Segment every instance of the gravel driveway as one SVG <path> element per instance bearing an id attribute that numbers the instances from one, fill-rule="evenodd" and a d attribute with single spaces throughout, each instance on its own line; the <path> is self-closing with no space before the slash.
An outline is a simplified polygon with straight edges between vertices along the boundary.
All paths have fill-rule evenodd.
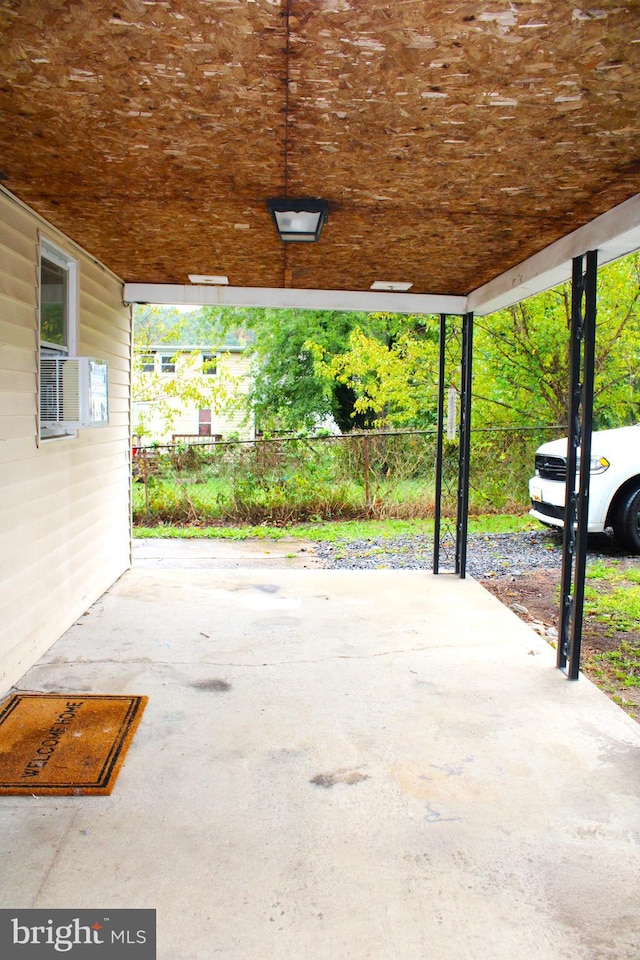
<path id="1" fill-rule="evenodd" d="M 478 579 L 519 575 L 535 569 L 560 569 L 562 556 L 562 535 L 554 530 L 540 530 L 506 534 L 473 534 L 468 537 L 467 560 L 467 573 Z M 409 535 L 396 538 L 375 538 L 350 541 L 322 542 L 314 545 L 314 552 L 324 566 L 335 569 L 432 569 L 433 557 L 433 539 L 427 536 Z M 612 536 L 604 534 L 589 538 L 589 556 L 593 558 L 602 557 L 622 557 L 627 555 L 619 549 Z M 444 571 L 454 563 L 453 547 L 446 558 L 441 553 L 440 566 Z"/>

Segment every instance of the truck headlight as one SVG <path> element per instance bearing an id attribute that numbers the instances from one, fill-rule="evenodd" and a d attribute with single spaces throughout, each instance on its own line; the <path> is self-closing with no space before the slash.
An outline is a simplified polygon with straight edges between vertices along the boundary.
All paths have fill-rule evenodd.
<path id="1" fill-rule="evenodd" d="M 603 456 L 592 456 L 590 459 L 590 474 L 602 474 L 609 468 L 610 462 Z M 576 459 L 576 469 L 579 473 L 581 460 L 579 454 Z"/>
<path id="2" fill-rule="evenodd" d="M 598 457 L 593 455 L 590 460 L 590 472 L 593 474 L 600 474 L 605 472 L 610 467 L 610 462 L 603 456 Z"/>

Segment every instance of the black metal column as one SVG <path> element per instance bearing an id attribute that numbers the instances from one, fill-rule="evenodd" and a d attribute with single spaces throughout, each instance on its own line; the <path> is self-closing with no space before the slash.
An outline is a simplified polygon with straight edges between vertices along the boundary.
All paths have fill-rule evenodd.
<path id="1" fill-rule="evenodd" d="M 570 384 L 568 418 L 569 423 L 561 585 L 560 627 L 558 645 L 557 666 L 566 671 L 568 679 L 577 680 L 579 675 L 583 617 L 586 559 L 594 379 L 597 290 L 597 250 L 586 253 L 586 272 L 583 256 L 574 258 L 572 277 L 572 306 L 570 348 Z M 577 474 L 578 450 L 580 454 L 579 481 L 576 485 Z"/>
<path id="2" fill-rule="evenodd" d="M 439 363 L 437 413 L 437 430 L 435 476 L 434 529 L 433 574 L 439 574 L 440 550 L 440 533 L 442 506 L 443 450 L 444 428 L 445 363 L 446 325 L 446 315 L 441 313 L 440 318 L 439 343 Z"/>
<path id="3" fill-rule="evenodd" d="M 470 463 L 471 401 L 472 372 L 473 324 L 473 313 L 468 313 L 463 317 L 461 371 L 461 392 L 460 431 L 456 541 L 456 572 L 460 578 L 466 578 L 467 540 Z"/>

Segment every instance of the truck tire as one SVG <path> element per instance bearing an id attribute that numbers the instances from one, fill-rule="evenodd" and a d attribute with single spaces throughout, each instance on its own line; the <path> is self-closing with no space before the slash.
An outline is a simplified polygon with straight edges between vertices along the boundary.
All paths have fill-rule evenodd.
<path id="1" fill-rule="evenodd" d="M 635 485 L 626 491 L 621 498 L 617 506 L 613 527 L 616 538 L 623 548 L 634 554 L 640 553 L 640 485 Z"/>

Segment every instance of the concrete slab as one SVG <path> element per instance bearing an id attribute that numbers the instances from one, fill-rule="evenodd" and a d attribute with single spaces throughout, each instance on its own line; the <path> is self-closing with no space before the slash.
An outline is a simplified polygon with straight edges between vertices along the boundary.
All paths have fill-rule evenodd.
<path id="1" fill-rule="evenodd" d="M 636 960 L 640 953 L 640 803 L 640 728 L 585 679 L 573 684 L 554 668 L 554 652 L 537 635 L 475 582 L 413 571 L 353 571 L 262 569 L 185 569 L 140 564 L 120 579 L 23 679 L 21 689 L 148 694 L 150 701 L 111 797 L 88 798 L 0 798 L 0 907 L 156 907 L 159 960 L 348 960 L 606 960 Z"/>
<path id="2" fill-rule="evenodd" d="M 271 541 L 257 539 L 236 541 L 227 539 L 162 539 L 150 538 L 133 540 L 133 556 L 137 565 L 180 568 L 217 569 L 257 567 L 275 567 L 288 569 L 307 568 L 322 566 L 322 561 L 315 555 L 313 543 L 290 539 Z"/>

